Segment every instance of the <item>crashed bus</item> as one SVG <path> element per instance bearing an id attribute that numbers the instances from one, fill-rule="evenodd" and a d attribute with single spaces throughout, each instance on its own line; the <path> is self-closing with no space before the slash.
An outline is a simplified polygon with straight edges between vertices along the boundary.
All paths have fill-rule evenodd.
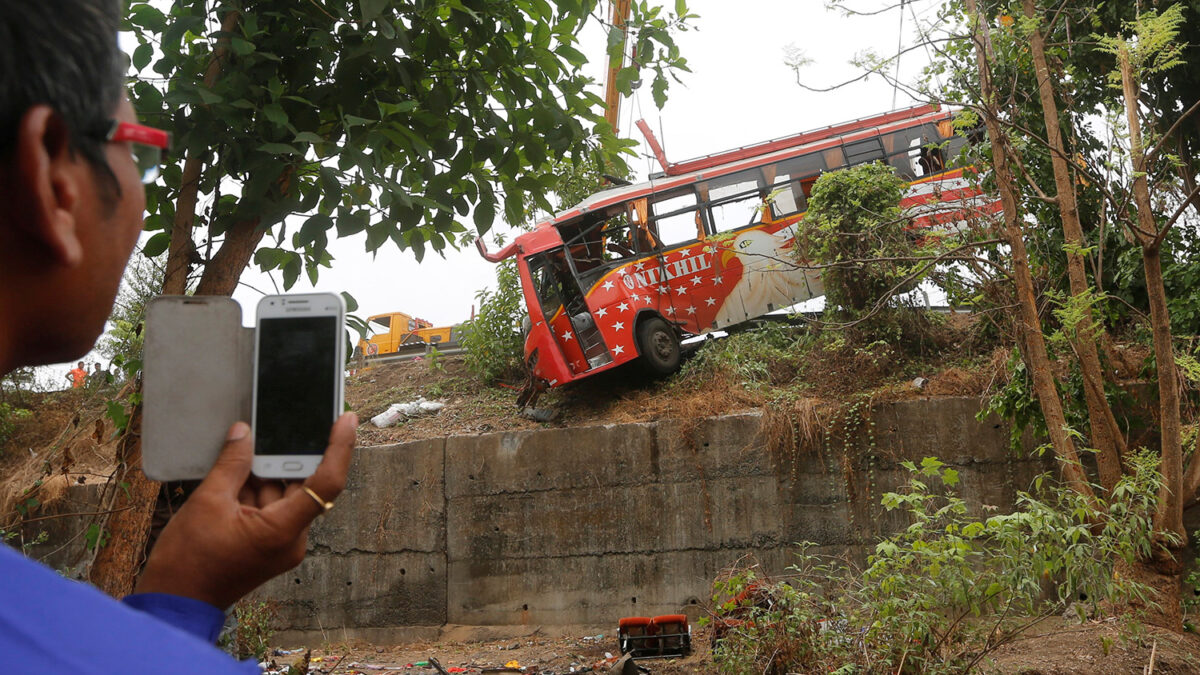
<path id="1" fill-rule="evenodd" d="M 952 113 L 926 104 L 678 163 L 668 163 L 652 134 L 640 123 L 663 169 L 644 183 L 608 188 L 542 223 L 493 254 L 477 239 L 480 254 L 493 263 L 515 256 L 529 320 L 526 324 L 525 360 L 531 380 L 521 405 L 545 388 L 559 386 L 638 360 L 651 372 L 667 374 L 678 368 L 683 339 L 733 327 L 824 294 L 820 271 L 803 267 L 794 256 L 795 234 L 818 176 L 825 172 L 876 161 L 885 162 L 910 184 L 902 205 L 915 227 L 949 229 L 964 218 L 964 210 L 995 212 L 1000 205 L 982 200 L 971 174 L 949 166 L 967 140 L 953 131 Z"/>

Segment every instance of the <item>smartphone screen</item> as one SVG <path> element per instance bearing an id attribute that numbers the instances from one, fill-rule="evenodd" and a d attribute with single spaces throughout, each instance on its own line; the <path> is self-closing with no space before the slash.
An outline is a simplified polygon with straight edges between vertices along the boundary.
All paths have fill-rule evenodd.
<path id="1" fill-rule="evenodd" d="M 260 318 L 258 323 L 257 396 L 255 439 L 255 453 L 259 455 L 320 455 L 324 453 L 335 416 L 335 390 L 338 331 L 338 318 L 333 316 L 286 318 Z"/>

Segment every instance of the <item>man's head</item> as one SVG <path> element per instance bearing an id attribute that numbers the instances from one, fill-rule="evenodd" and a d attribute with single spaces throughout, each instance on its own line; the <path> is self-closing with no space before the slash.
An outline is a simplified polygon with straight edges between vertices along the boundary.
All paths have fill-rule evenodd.
<path id="1" fill-rule="evenodd" d="M 144 194 L 129 143 L 108 142 L 104 137 L 115 121 L 137 122 L 124 93 L 124 57 L 116 44 L 120 15 L 119 0 L 41 0 L 0 4 L 0 197 L 5 205 L 0 211 L 0 372 L 21 365 L 59 361 L 88 351 L 102 330 L 126 264 L 141 228 Z"/>
<path id="2" fill-rule="evenodd" d="M 98 373 L 101 369 L 101 364 L 98 362 L 94 364 L 94 370 Z"/>
<path id="3" fill-rule="evenodd" d="M 79 361 L 81 362 L 78 362 L 78 368 L 83 369 L 85 368 L 85 364 L 83 361 Z"/>

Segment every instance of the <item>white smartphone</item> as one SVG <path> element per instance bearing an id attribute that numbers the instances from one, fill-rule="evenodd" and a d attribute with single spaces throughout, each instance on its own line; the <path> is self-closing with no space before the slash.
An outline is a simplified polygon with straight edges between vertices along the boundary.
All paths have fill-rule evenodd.
<path id="1" fill-rule="evenodd" d="M 312 474 L 323 457 L 332 425 L 343 410 L 345 350 L 344 327 L 345 303 L 339 294 L 321 293 L 266 296 L 258 302 L 255 340 L 252 427 L 254 436 L 253 474 L 263 478 L 300 479 Z"/>

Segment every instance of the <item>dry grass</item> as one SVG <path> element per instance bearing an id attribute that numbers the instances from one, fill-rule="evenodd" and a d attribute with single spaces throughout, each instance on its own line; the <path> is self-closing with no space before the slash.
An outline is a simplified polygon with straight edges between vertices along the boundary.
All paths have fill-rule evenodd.
<path id="1" fill-rule="evenodd" d="M 104 403 L 113 392 L 68 390 L 37 395 L 29 404 L 35 415 L 23 421 L 3 448 L 0 485 L 0 528 L 11 527 L 20 517 L 16 507 L 34 498 L 42 510 L 50 510 L 65 497 L 68 487 L 74 484 L 107 482 L 115 463 L 116 440 L 112 438 L 112 425 L 103 415 Z"/>

